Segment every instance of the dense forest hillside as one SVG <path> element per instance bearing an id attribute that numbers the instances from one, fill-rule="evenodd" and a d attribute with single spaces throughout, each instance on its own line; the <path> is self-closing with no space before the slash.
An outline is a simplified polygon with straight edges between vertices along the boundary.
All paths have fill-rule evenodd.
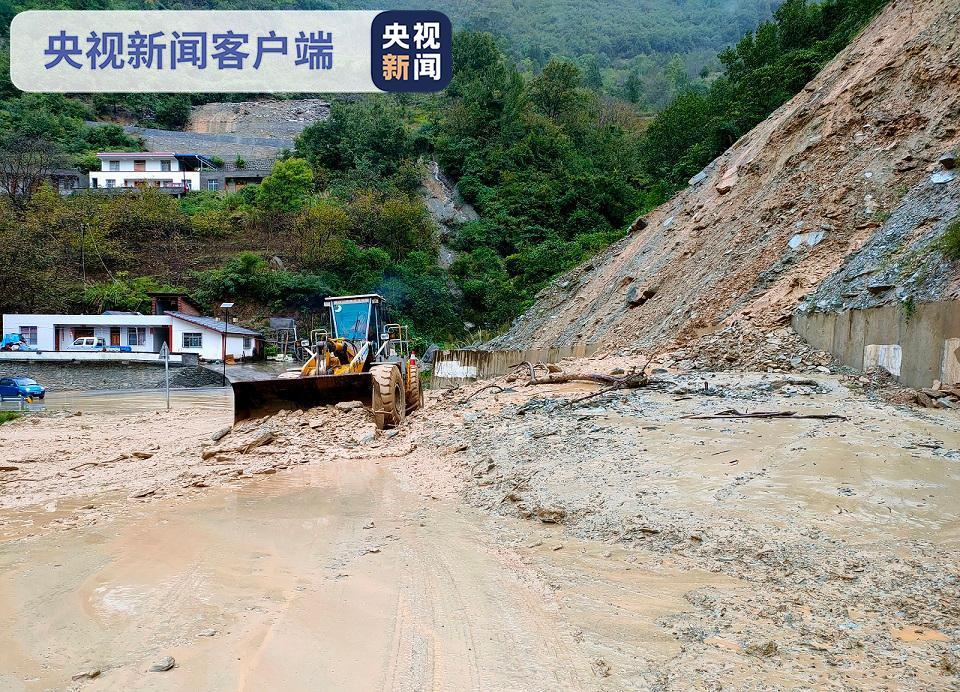
<path id="1" fill-rule="evenodd" d="M 625 2 L 610 2 L 602 0 L 453 0 L 442 7 L 458 28 L 491 33 L 498 37 L 502 48 L 525 69 L 537 71 L 553 57 L 566 57 L 574 60 L 583 72 L 585 84 L 650 108 L 660 108 L 693 77 L 714 73 L 718 68 L 715 54 L 770 17 L 782 0 L 629 0 Z M 409 0 L 361 0 L 364 4 L 378 8 L 417 8 L 418 4 Z"/>
<path id="2" fill-rule="evenodd" d="M 553 56 L 573 59 L 584 72 L 586 86 L 615 93 L 650 108 L 660 108 L 692 77 L 709 74 L 717 70 L 716 53 L 768 18 L 783 0 L 631 0 L 624 2 L 553 0 L 455 0 L 438 7 L 450 16 L 455 28 L 493 33 L 501 47 L 524 71 L 539 71 Z M 424 5 L 410 0 L 175 0 L 161 4 L 146 0 L 0 0 L 0 22 L 5 30 L 14 14 L 25 9 L 54 8 L 94 9 L 421 9 Z"/>

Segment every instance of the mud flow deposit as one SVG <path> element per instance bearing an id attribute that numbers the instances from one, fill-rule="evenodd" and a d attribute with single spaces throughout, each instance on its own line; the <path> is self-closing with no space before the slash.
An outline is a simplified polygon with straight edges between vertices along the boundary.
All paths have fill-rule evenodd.
<path id="1" fill-rule="evenodd" d="M 479 690 L 759 688 L 948 689 L 958 684 L 957 506 L 960 429 L 955 411 L 894 408 L 850 378 L 721 373 L 692 376 L 665 373 L 645 387 L 612 391 L 585 381 L 533 386 L 507 378 L 429 394 L 428 407 L 397 431 L 376 431 L 363 407 L 326 407 L 247 422 L 230 431 L 230 405 L 121 414 L 53 412 L 6 423 L 0 445 L 0 686 L 4 689 L 475 689 Z M 604 358 L 563 365 L 596 372 Z"/>

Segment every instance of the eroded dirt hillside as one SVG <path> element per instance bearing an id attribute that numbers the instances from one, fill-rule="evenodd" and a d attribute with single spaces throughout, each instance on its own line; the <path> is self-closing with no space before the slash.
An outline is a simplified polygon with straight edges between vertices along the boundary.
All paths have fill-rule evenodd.
<path id="1" fill-rule="evenodd" d="M 588 263 L 555 281 L 542 292 L 537 303 L 494 343 L 499 347 L 546 346 L 587 340 L 613 347 L 665 346 L 732 326 L 763 332 L 785 323 L 799 301 L 869 241 L 912 192 L 930 184 L 944 153 L 955 149 L 960 139 L 960 7 L 956 0 L 897 1 L 891 3 L 866 30 L 797 95 L 694 178 L 688 188 L 635 224 L 631 234 Z M 958 293 L 955 277 L 940 277 L 941 299 Z M 955 194 L 960 175 L 938 184 L 931 194 Z"/>

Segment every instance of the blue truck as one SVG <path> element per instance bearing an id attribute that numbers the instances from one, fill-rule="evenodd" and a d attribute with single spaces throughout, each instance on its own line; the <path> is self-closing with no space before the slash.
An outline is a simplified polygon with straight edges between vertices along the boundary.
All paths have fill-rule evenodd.
<path id="1" fill-rule="evenodd" d="M 0 343 L 0 351 L 25 351 L 40 352 L 38 348 L 29 344 L 21 333 L 10 333 L 5 335 Z"/>

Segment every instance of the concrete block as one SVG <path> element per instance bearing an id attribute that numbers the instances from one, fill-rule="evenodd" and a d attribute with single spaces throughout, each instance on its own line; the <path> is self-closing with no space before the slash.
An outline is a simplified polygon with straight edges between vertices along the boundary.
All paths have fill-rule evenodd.
<path id="1" fill-rule="evenodd" d="M 901 372 L 902 356 L 902 347 L 898 344 L 869 344 L 864 347 L 863 366 L 864 370 L 868 370 L 876 367 L 882 367 L 895 376 L 900 376 Z"/>
<path id="2" fill-rule="evenodd" d="M 941 382 L 947 385 L 954 385 L 960 382 L 960 338 L 951 338 L 944 341 L 940 378 Z"/>

